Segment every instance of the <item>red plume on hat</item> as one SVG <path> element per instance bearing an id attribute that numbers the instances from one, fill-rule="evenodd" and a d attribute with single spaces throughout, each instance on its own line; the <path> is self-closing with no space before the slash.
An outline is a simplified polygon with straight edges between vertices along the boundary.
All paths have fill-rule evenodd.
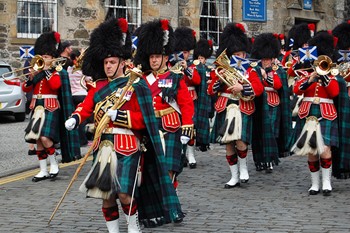
<path id="1" fill-rule="evenodd" d="M 315 33 L 315 24 L 311 23 L 309 25 L 308 23 L 308 28 L 309 28 L 311 35 L 311 37 L 313 37 Z"/>
<path id="2" fill-rule="evenodd" d="M 52 31 L 50 32 L 46 32 L 40 35 L 37 39 L 34 46 L 34 51 L 35 55 L 50 55 L 54 57 L 56 57 L 60 54 L 58 54 L 58 49 L 60 46 L 60 35 L 58 32 Z"/>
<path id="3" fill-rule="evenodd" d="M 285 35 L 283 34 L 279 34 L 278 38 L 279 38 L 280 41 L 282 46 L 286 45 L 285 44 Z"/>
<path id="4" fill-rule="evenodd" d="M 118 21 L 119 29 L 120 27 L 123 36 L 122 41 L 122 45 L 125 45 L 126 36 L 128 31 L 128 23 L 126 19 L 124 18 L 119 18 Z"/>
<path id="5" fill-rule="evenodd" d="M 166 19 L 162 19 L 164 20 L 160 20 L 161 24 L 161 26 L 164 32 L 163 39 L 163 46 L 166 46 L 168 44 L 169 38 L 169 21 Z"/>
<path id="6" fill-rule="evenodd" d="M 239 23 L 236 23 L 236 27 L 239 28 L 244 34 L 246 32 L 244 27 L 243 24 Z"/>

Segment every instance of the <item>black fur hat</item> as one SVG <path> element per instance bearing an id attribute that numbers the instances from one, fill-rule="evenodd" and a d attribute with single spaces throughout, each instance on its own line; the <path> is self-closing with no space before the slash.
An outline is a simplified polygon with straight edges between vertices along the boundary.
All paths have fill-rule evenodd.
<path id="1" fill-rule="evenodd" d="M 123 18 L 115 19 L 117 18 L 108 18 L 105 22 L 101 23 L 98 27 L 93 30 L 90 37 L 90 45 L 86 50 L 84 55 L 82 68 L 83 74 L 90 76 L 95 80 L 103 78 L 107 78 L 104 69 L 103 62 L 105 58 L 110 57 L 117 57 L 125 59 L 131 58 L 131 38 L 130 34 L 128 30 L 128 25 L 127 21 Z"/>
<path id="2" fill-rule="evenodd" d="M 251 56 L 251 57 L 256 59 L 271 58 L 277 58 L 279 55 L 280 51 L 280 47 L 278 39 L 275 37 L 273 33 L 263 33 L 256 37 L 252 47 Z"/>
<path id="3" fill-rule="evenodd" d="M 195 49 L 194 48 L 193 59 L 198 59 L 199 56 L 202 56 L 206 58 L 206 59 L 210 57 L 212 55 L 213 51 L 213 45 L 211 40 L 207 40 L 202 38 L 197 42 Z"/>
<path id="4" fill-rule="evenodd" d="M 328 31 L 323 30 L 316 32 L 315 36 L 308 41 L 309 46 L 317 46 L 317 52 L 318 56 L 321 55 L 326 55 L 333 59 L 335 46 L 334 45 L 334 36 L 329 33 Z"/>
<path id="5" fill-rule="evenodd" d="M 216 53 L 217 57 L 218 56 L 227 48 L 226 53 L 228 57 L 232 56 L 232 54 L 236 52 L 243 51 L 247 52 L 248 51 L 249 43 L 247 35 L 245 34 L 245 30 L 243 25 L 239 23 L 228 23 L 225 27 L 220 37 L 219 47 Z"/>
<path id="6" fill-rule="evenodd" d="M 294 35 L 293 40 L 294 38 L 294 44 L 293 49 L 297 49 L 300 48 L 312 38 L 314 30 L 314 24 L 301 23 L 303 24 L 297 24 L 294 30 Z"/>
<path id="7" fill-rule="evenodd" d="M 174 32 L 175 42 L 175 46 L 174 50 L 177 51 L 189 51 L 194 49 L 196 45 L 196 32 L 190 28 L 186 27 L 178 27 Z"/>
<path id="8" fill-rule="evenodd" d="M 169 21 L 165 19 L 161 20 L 157 18 L 156 20 L 148 22 L 142 25 L 141 29 L 138 35 L 138 48 L 135 56 L 134 63 L 136 65 L 142 65 L 142 70 L 145 71 L 150 69 L 149 60 L 149 56 L 153 54 L 162 54 L 168 56 L 174 52 L 174 46 L 175 42 L 174 33 L 172 28 L 169 23 Z"/>
<path id="9" fill-rule="evenodd" d="M 350 46 L 350 23 L 346 22 L 343 22 L 335 27 L 332 32 L 333 35 L 338 38 L 337 47 L 337 49 L 342 50 L 349 50 Z"/>
<path id="10" fill-rule="evenodd" d="M 46 32 L 40 35 L 37 39 L 34 46 L 34 51 L 35 55 L 50 55 L 54 57 L 58 57 L 59 56 L 58 51 L 59 46 L 60 48 L 60 35 L 58 32 L 52 31 L 50 32 Z"/>

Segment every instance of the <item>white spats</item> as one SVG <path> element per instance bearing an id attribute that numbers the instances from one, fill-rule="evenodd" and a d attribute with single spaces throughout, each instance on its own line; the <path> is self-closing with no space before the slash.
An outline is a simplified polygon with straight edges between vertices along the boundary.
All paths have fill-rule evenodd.
<path id="1" fill-rule="evenodd" d="M 119 219 L 118 219 L 111 221 L 107 221 L 106 224 L 107 228 L 109 233 L 119 233 Z"/>

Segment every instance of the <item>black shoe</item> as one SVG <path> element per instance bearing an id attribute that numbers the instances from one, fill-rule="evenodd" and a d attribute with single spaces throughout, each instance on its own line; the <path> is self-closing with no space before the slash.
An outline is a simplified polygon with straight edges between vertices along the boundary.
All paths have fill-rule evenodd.
<path id="1" fill-rule="evenodd" d="M 36 155 L 36 149 L 31 150 L 30 148 L 28 151 L 28 154 L 29 156 Z"/>
<path id="2" fill-rule="evenodd" d="M 189 167 L 192 169 L 196 168 L 196 163 L 191 163 L 190 162 Z"/>
<path id="3" fill-rule="evenodd" d="M 249 179 L 241 179 L 240 182 L 243 183 L 248 183 L 249 181 Z"/>
<path id="4" fill-rule="evenodd" d="M 56 177 L 57 177 L 57 176 L 59 172 L 55 173 L 56 174 L 51 173 L 49 174 L 49 178 L 52 179 Z"/>
<path id="5" fill-rule="evenodd" d="M 240 186 L 240 183 L 238 182 L 234 185 L 225 184 L 224 188 L 226 189 L 230 189 L 235 187 Z"/>
<path id="6" fill-rule="evenodd" d="M 32 180 L 33 182 L 37 182 L 48 179 L 50 177 L 47 176 L 43 176 L 45 177 L 33 177 Z"/>
<path id="7" fill-rule="evenodd" d="M 323 191 L 323 196 L 330 196 L 332 191 L 330 190 L 323 190 L 322 193 Z"/>
<path id="8" fill-rule="evenodd" d="M 309 195 L 316 195 L 321 192 L 318 190 L 309 190 Z"/>
<path id="9" fill-rule="evenodd" d="M 174 223 L 179 223 L 183 222 L 183 216 L 177 215 L 174 220 Z"/>

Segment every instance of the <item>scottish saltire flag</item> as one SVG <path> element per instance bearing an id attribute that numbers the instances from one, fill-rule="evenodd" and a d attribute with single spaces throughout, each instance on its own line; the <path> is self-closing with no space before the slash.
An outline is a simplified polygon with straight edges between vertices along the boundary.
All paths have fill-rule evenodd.
<path id="1" fill-rule="evenodd" d="M 138 41 L 138 37 L 136 36 L 132 36 L 132 49 L 136 49 L 135 50 L 137 49 Z"/>
<path id="2" fill-rule="evenodd" d="M 230 61 L 230 66 L 235 68 L 239 70 L 244 73 L 246 72 L 250 65 L 250 61 L 246 59 L 238 57 L 239 56 L 232 55 Z"/>
<path id="3" fill-rule="evenodd" d="M 291 38 L 289 40 L 289 46 L 291 49 L 294 45 L 294 40 L 295 39 Z"/>
<path id="4" fill-rule="evenodd" d="M 336 61 L 341 62 L 346 62 L 350 61 L 350 50 L 339 50 L 338 52 L 340 56 L 340 58 Z"/>
<path id="5" fill-rule="evenodd" d="M 175 52 L 175 53 L 170 55 L 169 58 L 169 62 L 172 63 L 172 64 L 177 62 L 180 61 L 184 60 L 184 56 L 182 51 L 180 52 Z"/>
<path id="6" fill-rule="evenodd" d="M 21 46 L 20 49 L 20 58 L 33 58 L 34 56 L 34 46 Z"/>
<path id="7" fill-rule="evenodd" d="M 318 55 L 317 52 L 317 47 L 315 46 L 308 46 L 310 47 L 300 48 L 298 49 L 300 60 L 300 62 L 303 62 L 309 60 L 309 61 L 316 60 L 317 60 Z"/>

